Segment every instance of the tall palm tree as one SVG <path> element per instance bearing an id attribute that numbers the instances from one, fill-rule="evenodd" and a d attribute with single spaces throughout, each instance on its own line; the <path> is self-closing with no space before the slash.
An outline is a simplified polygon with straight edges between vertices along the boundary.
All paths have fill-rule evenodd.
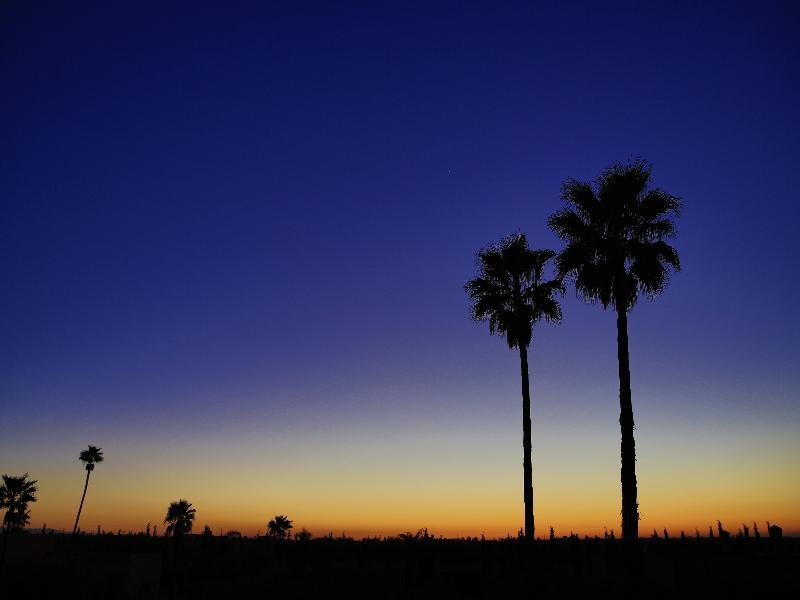
<path id="1" fill-rule="evenodd" d="M 196 511 L 188 501 L 180 498 L 179 500 L 170 504 L 168 508 L 164 522 L 167 526 L 166 531 L 166 535 L 175 537 L 179 537 L 191 532 Z"/>
<path id="2" fill-rule="evenodd" d="M 638 539 L 638 512 L 633 409 L 631 395 L 628 338 L 628 314 L 641 294 L 653 298 L 665 290 L 672 271 L 681 270 L 677 251 L 665 241 L 675 236 L 676 230 L 672 217 L 680 216 L 681 200 L 660 189 L 651 187 L 652 166 L 638 157 L 627 164 L 617 163 L 603 171 L 594 184 L 570 179 L 563 184 L 561 198 L 567 205 L 549 217 L 550 228 L 567 244 L 556 259 L 559 275 L 572 277 L 578 295 L 591 302 L 599 301 L 606 309 L 610 306 L 616 311 L 621 443 L 622 530 L 629 547 Z"/>
<path id="3" fill-rule="evenodd" d="M 269 522 L 267 526 L 267 532 L 269 536 L 282 540 L 287 537 L 289 530 L 293 528 L 293 523 L 286 515 L 277 515 L 271 520 Z"/>
<path id="4" fill-rule="evenodd" d="M 531 407 L 527 349 L 532 340 L 533 326 L 541 320 L 560 322 L 562 315 L 557 296 L 564 291 L 559 279 L 545 280 L 544 270 L 546 265 L 556 254 L 550 250 L 530 250 L 525 235 L 520 233 L 506 237 L 498 243 L 481 250 L 477 254 L 479 276 L 466 284 L 465 289 L 472 302 L 471 313 L 472 319 L 479 322 L 488 321 L 490 333 L 505 336 L 509 349 L 518 348 L 522 381 L 524 500 L 525 540 L 534 540 L 534 523 L 531 452 Z"/>
<path id="5" fill-rule="evenodd" d="M 79 459 L 85 466 L 86 474 L 85 486 L 83 492 L 82 497 L 73 530 L 73 534 L 77 534 L 79 521 L 87 490 L 91 472 L 94 470 L 96 464 L 102 462 L 104 459 L 101 448 L 89 445 L 87 449 L 80 452 Z"/>
<path id="6" fill-rule="evenodd" d="M 30 521 L 30 512 L 27 507 L 31 502 L 36 502 L 38 489 L 36 485 L 37 481 L 28 479 L 29 475 L 26 473 L 21 476 L 10 476 L 6 474 L 2 475 L 2 484 L 0 484 L 0 510 L 7 509 L 3 519 L 3 546 L 0 558 L 0 570 L 4 563 L 9 533 L 22 530 Z"/>

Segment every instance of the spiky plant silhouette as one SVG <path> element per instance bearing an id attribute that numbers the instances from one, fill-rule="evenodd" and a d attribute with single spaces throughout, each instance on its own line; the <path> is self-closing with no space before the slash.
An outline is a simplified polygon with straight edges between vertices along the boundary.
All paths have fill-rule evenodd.
<path id="1" fill-rule="evenodd" d="M 4 563 L 9 533 L 22 530 L 30 521 L 30 512 L 28 508 L 29 504 L 37 501 L 36 495 L 38 491 L 36 480 L 31 480 L 26 472 L 23 476 L 10 476 L 6 474 L 2 475 L 2 484 L 0 484 L 0 510 L 6 509 L 3 519 L 3 545 L 0 557 L 0 570 Z"/>
<path id="2" fill-rule="evenodd" d="M 282 540 L 286 538 L 293 527 L 293 522 L 284 515 L 278 515 L 269 521 L 267 528 L 267 534 L 272 537 Z"/>
<path id="3" fill-rule="evenodd" d="M 549 217 L 549 226 L 567 245 L 556 258 L 559 276 L 572 278 L 578 295 L 591 302 L 600 302 L 604 308 L 612 307 L 616 312 L 621 442 L 622 529 L 624 538 L 629 544 L 638 538 L 638 513 L 634 425 L 630 381 L 628 330 L 628 315 L 641 294 L 653 298 L 663 292 L 668 283 L 671 272 L 681 270 L 678 252 L 666 242 L 677 234 L 672 217 L 680 216 L 681 200 L 658 188 L 651 187 L 652 166 L 644 160 L 637 158 L 627 164 L 617 163 L 605 169 L 593 184 L 570 179 L 563 184 L 561 196 L 566 206 Z"/>
<path id="4" fill-rule="evenodd" d="M 196 511 L 193 507 L 191 503 L 184 499 L 180 499 L 171 503 L 168 508 L 164 521 L 167 526 L 165 534 L 168 536 L 179 537 L 191 532 Z"/>
<path id="5" fill-rule="evenodd" d="M 101 448 L 89 445 L 87 449 L 80 452 L 79 459 L 85 466 L 86 474 L 85 484 L 79 508 L 73 530 L 73 534 L 77 534 L 79 521 L 88 487 L 90 476 L 96 465 L 104 460 L 103 454 Z"/>
<path id="6" fill-rule="evenodd" d="M 558 323 L 562 317 L 561 307 L 556 297 L 564 291 L 559 279 L 546 280 L 544 272 L 546 265 L 556 254 L 550 250 L 530 250 L 524 234 L 519 233 L 505 238 L 498 243 L 477 252 L 478 277 L 467 282 L 465 289 L 472 302 L 471 313 L 473 320 L 480 322 L 488 321 L 490 333 L 504 336 L 510 349 L 518 348 L 522 381 L 524 506 L 525 539 L 531 542 L 534 538 L 534 520 L 532 474 L 531 406 L 528 364 L 528 347 L 532 341 L 534 325 L 542 320 Z"/>
<path id="7" fill-rule="evenodd" d="M 31 480 L 26 472 L 23 476 L 10 476 L 6 474 L 2 475 L 2 483 L 0 487 L 0 510 L 6 510 L 3 520 L 3 531 L 18 531 L 24 528 L 29 522 L 29 515 L 28 504 L 38 501 L 36 495 L 38 491 L 36 480 Z"/>

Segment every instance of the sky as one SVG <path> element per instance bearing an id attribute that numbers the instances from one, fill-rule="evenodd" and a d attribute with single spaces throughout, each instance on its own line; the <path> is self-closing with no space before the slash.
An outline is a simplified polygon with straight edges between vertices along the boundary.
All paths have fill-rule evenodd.
<path id="1" fill-rule="evenodd" d="M 197 526 L 255 534 L 277 513 L 318 534 L 385 535 L 427 527 L 437 535 L 514 535 L 523 522 L 519 358 L 485 326 L 470 322 L 463 284 L 476 273 L 475 251 L 508 234 L 523 230 L 535 248 L 560 248 L 545 219 L 561 206 L 560 185 L 569 177 L 589 181 L 614 162 L 641 155 L 653 164 L 654 184 L 684 199 L 676 243 L 684 267 L 661 298 L 636 305 L 629 326 L 642 535 L 655 528 L 704 532 L 720 518 L 728 529 L 768 520 L 800 535 L 800 397 L 796 175 L 800 154 L 800 9 L 792 2 L 346 3 L 59 3 L 11 1 L 0 9 L 0 473 L 29 474 L 40 483 L 30 525 L 70 529 L 85 481 L 78 453 L 89 444 L 101 446 L 107 459 L 93 472 L 81 519 L 82 529 L 137 530 L 162 522 L 169 502 L 185 497 L 197 507 Z M 564 322 L 536 327 L 530 353 L 536 534 L 619 530 L 619 414 L 614 315 L 578 299 L 571 288 L 563 299 Z"/>

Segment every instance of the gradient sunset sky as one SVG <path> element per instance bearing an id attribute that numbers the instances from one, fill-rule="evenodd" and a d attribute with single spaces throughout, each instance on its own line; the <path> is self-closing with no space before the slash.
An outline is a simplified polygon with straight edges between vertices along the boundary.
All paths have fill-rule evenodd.
<path id="1" fill-rule="evenodd" d="M 162 521 L 169 501 L 187 497 L 197 508 L 197 525 L 254 534 L 280 512 L 317 534 L 376 535 L 428 527 L 435 534 L 505 536 L 522 526 L 521 406 L 518 357 L 485 327 L 470 323 L 463 285 L 475 272 L 474 251 L 512 232 L 525 231 L 534 247 L 560 247 L 545 225 L 565 178 L 593 179 L 608 164 L 639 154 L 654 163 L 655 183 L 685 201 L 676 244 L 684 266 L 662 298 L 637 305 L 629 321 L 642 535 L 654 528 L 703 533 L 720 518 L 728 529 L 766 519 L 800 535 L 800 384 L 797 173 L 800 162 L 800 14 L 797 3 L 391 3 L 190 3 L 18 2 L 0 7 L 0 199 L 0 473 L 29 473 L 40 482 L 31 527 L 71 528 L 85 479 L 77 454 L 89 443 L 103 447 L 107 460 L 94 471 L 81 520 L 83 529 L 139 529 Z M 619 412 L 614 315 L 578 300 L 571 289 L 564 299 L 564 322 L 536 329 L 531 354 L 536 534 L 619 530 Z"/>

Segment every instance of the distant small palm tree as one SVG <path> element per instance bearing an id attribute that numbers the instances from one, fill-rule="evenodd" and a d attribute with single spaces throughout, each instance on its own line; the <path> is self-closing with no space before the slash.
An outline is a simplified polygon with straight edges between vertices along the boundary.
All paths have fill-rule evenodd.
<path id="1" fill-rule="evenodd" d="M 0 557 L 0 570 L 4 563 L 8 540 L 8 535 L 13 532 L 20 531 L 30 522 L 30 512 L 28 508 L 29 504 L 38 501 L 36 496 L 38 489 L 36 485 L 37 481 L 28 479 L 29 475 L 26 473 L 21 476 L 10 476 L 6 474 L 2 475 L 2 484 L 0 484 L 0 510 L 5 509 L 6 513 L 3 518 L 3 545 Z"/>
<path id="2" fill-rule="evenodd" d="M 73 530 L 73 534 L 77 534 L 79 521 L 88 486 L 90 475 L 94 469 L 96 464 L 102 462 L 104 459 L 101 448 L 89 445 L 87 449 L 80 452 L 79 459 L 84 465 L 86 470 L 86 477 L 85 484 L 79 508 Z"/>
<path id="3" fill-rule="evenodd" d="M 665 241 L 675 236 L 676 229 L 671 217 L 680 215 L 681 199 L 650 186 L 653 168 L 639 157 L 627 164 L 616 163 L 602 172 L 594 185 L 570 179 L 562 186 L 562 198 L 568 205 L 549 217 L 549 226 L 567 245 L 557 257 L 559 276 L 573 278 L 577 294 L 592 302 L 600 301 L 604 308 L 612 307 L 616 311 L 621 441 L 622 537 L 629 545 L 638 538 L 638 511 L 633 409 L 631 397 L 627 316 L 641 294 L 654 298 L 666 288 L 671 272 L 681 269 L 677 251 Z"/>
<path id="4" fill-rule="evenodd" d="M 28 509 L 29 504 L 37 501 L 37 481 L 28 479 L 29 475 L 27 473 L 21 476 L 14 477 L 6 474 L 2 475 L 2 483 L 0 487 L 0 510 L 7 509 L 2 522 L 4 531 L 9 532 L 22 530 L 29 522 L 30 513 Z"/>
<path id="5" fill-rule="evenodd" d="M 490 333 L 505 336 L 509 348 L 518 348 L 522 381 L 523 421 L 524 517 L 525 530 L 524 535 L 527 542 L 534 539 L 534 521 L 532 475 L 531 407 L 527 349 L 532 340 L 534 325 L 542 320 L 558 323 L 562 317 L 561 307 L 556 297 L 564 291 L 559 279 L 546 280 L 544 272 L 546 265 L 556 254 L 550 250 L 530 250 L 525 235 L 520 233 L 505 238 L 499 243 L 479 251 L 477 257 L 479 276 L 466 284 L 465 289 L 472 302 L 471 316 L 476 322 L 488 321 Z"/>
<path id="6" fill-rule="evenodd" d="M 170 504 L 164 522 L 167 526 L 166 531 L 167 536 L 179 537 L 191 532 L 196 511 L 188 501 L 180 498 L 179 500 Z"/>
<path id="7" fill-rule="evenodd" d="M 278 515 L 268 522 L 267 531 L 268 535 L 277 539 L 284 539 L 288 536 L 289 530 L 293 529 L 293 522 L 284 515 Z"/>

